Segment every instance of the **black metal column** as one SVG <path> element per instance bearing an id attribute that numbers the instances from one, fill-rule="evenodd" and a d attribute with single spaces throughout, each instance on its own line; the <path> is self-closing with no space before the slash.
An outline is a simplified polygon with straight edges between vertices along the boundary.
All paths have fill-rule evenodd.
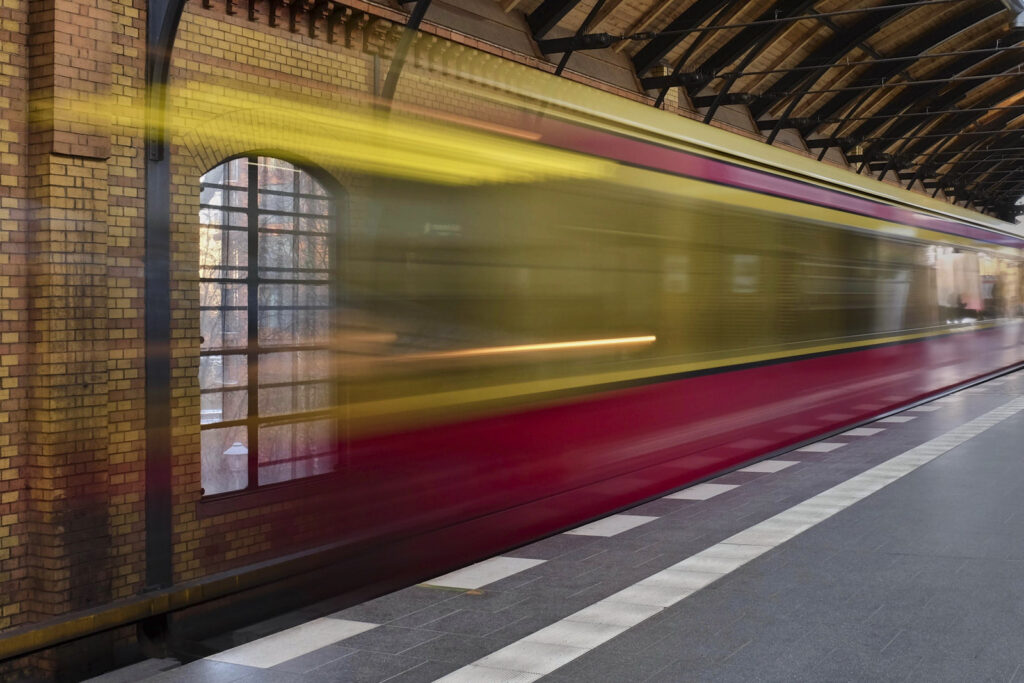
<path id="1" fill-rule="evenodd" d="M 165 122 L 166 99 L 165 88 L 168 83 L 171 51 L 185 0 L 150 0 L 147 9 L 146 91 L 145 170 L 145 316 L 145 425 L 146 435 L 145 476 L 146 590 L 168 587 L 172 582 L 170 400 L 171 359 L 170 354 L 170 163 Z"/>

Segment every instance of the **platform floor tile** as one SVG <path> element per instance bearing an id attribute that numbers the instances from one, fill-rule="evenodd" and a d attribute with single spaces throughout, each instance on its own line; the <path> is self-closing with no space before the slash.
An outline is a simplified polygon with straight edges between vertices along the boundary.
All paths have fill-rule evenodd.
<path id="1" fill-rule="evenodd" d="M 795 452 L 826 453 L 831 452 L 840 448 L 847 444 L 844 443 L 819 441 L 819 442 L 812 443 L 800 448 Z M 744 470 L 748 472 L 752 470 Z"/>
<path id="2" fill-rule="evenodd" d="M 454 588 L 477 589 L 501 580 L 542 563 L 545 560 L 498 556 L 435 578 L 423 583 L 428 585 Z"/>
<path id="3" fill-rule="evenodd" d="M 799 461 L 773 460 L 764 460 L 742 468 L 736 471 L 750 473 L 775 473 L 799 463 Z"/>
<path id="4" fill-rule="evenodd" d="M 701 483 L 663 497 L 667 499 L 682 500 L 706 500 L 731 490 L 738 488 L 739 485 L 712 483 Z"/>
<path id="5" fill-rule="evenodd" d="M 377 624 L 336 619 L 325 617 L 286 630 L 208 657 L 209 660 L 262 668 L 268 668 L 327 646 L 377 627 Z"/>
<path id="6" fill-rule="evenodd" d="M 610 537 L 630 530 L 659 518 L 658 517 L 641 515 L 618 514 L 606 517 L 566 532 L 565 533 L 572 535 Z"/>
<path id="7" fill-rule="evenodd" d="M 885 428 L 879 428 L 861 427 L 859 428 L 855 428 L 842 433 L 841 436 L 855 436 L 859 437 L 864 436 L 872 436 L 885 431 Z"/>

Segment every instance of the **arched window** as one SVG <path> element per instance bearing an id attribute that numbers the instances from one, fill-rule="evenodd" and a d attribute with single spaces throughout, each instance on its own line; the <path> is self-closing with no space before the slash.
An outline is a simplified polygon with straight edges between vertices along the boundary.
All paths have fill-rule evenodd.
<path id="1" fill-rule="evenodd" d="M 337 426 L 331 407 L 336 404 L 331 376 L 329 347 L 336 259 L 336 221 L 334 201 L 322 185 L 308 173 L 287 162 L 259 155 L 228 160 L 202 176 L 200 204 L 200 365 L 199 370 L 202 467 L 202 486 L 206 495 L 246 489 L 332 471 L 336 462 Z"/>

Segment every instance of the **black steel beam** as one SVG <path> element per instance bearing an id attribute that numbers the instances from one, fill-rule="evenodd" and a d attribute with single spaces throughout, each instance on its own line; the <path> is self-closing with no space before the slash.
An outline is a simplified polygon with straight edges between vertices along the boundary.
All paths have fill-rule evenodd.
<path id="1" fill-rule="evenodd" d="M 607 48 L 621 41 L 620 37 L 605 33 L 589 34 L 584 33 L 562 38 L 537 40 L 538 47 L 543 54 L 563 53 L 578 51 Z"/>
<path id="2" fill-rule="evenodd" d="M 748 105 L 756 101 L 756 95 L 736 92 L 737 93 L 727 93 L 723 96 L 716 95 L 698 96 L 692 97 L 691 101 L 696 108 L 704 108 L 713 106 L 717 100 L 720 105 L 744 104 Z"/>
<path id="3" fill-rule="evenodd" d="M 586 17 L 579 27 L 575 34 L 576 39 L 584 35 L 595 18 L 605 4 L 605 0 L 597 0 Z M 564 70 L 574 50 L 570 49 L 564 52 L 555 72 L 555 76 L 560 76 Z"/>
<path id="4" fill-rule="evenodd" d="M 425 14 L 432 0 L 417 0 L 416 4 L 410 14 L 395 50 L 381 93 L 381 98 L 388 105 L 393 100 L 399 79 L 403 70 L 408 51 Z"/>
<path id="5" fill-rule="evenodd" d="M 632 60 L 637 74 L 642 75 L 659 61 L 667 55 L 688 35 L 667 33 L 653 38 L 636 53 Z M 666 27 L 665 32 L 671 32 L 698 26 L 706 21 L 722 8 L 728 5 L 728 0 L 697 0 L 680 14 Z"/>
<path id="6" fill-rule="evenodd" d="M 578 4 L 580 0 L 544 0 L 537 8 L 526 17 L 534 39 L 539 40 L 553 28 Z"/>

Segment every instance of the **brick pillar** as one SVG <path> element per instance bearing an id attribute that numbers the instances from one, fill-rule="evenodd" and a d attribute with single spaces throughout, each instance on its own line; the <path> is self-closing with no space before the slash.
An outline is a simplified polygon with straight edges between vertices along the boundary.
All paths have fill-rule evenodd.
<path id="1" fill-rule="evenodd" d="M 107 602 L 111 596 L 112 571 L 109 515 L 108 410 L 108 159 L 111 149 L 110 133 L 96 115 L 96 100 L 110 95 L 113 21 L 109 0 L 29 0 L 29 206 L 27 247 L 29 302 L 29 397 L 26 444 L 30 464 L 21 475 L 27 483 L 29 532 L 34 611 L 39 619 Z M 61 656 L 50 662 L 59 675 Z"/>
<path id="2" fill-rule="evenodd" d="M 28 302 L 26 248 L 27 168 L 27 109 L 28 69 L 27 44 L 28 0 L 0 1 L 0 158 L 0 632 L 32 620 L 27 534 L 28 499 L 22 479 L 28 470 L 24 428 L 28 406 Z"/>

